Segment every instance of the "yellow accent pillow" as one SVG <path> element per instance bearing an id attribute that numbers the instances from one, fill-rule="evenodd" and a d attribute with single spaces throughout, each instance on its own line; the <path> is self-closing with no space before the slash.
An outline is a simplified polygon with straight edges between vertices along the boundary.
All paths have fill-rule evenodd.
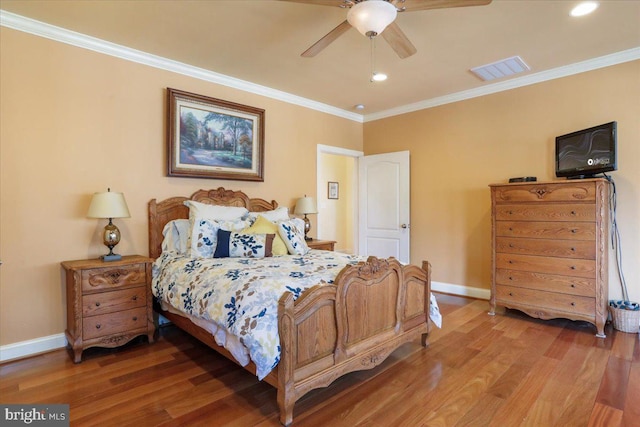
<path id="1" fill-rule="evenodd" d="M 240 234 L 275 234 L 272 246 L 272 255 L 285 255 L 289 253 L 283 240 L 279 235 L 277 225 L 260 215 L 257 218 L 253 225 L 242 230 Z"/>

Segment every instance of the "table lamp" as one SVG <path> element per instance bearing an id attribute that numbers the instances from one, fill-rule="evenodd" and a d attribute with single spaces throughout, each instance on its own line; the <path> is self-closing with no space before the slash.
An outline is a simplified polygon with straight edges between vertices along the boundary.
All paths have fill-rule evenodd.
<path id="1" fill-rule="evenodd" d="M 294 213 L 298 215 L 304 215 L 304 220 L 303 218 L 305 224 L 304 228 L 305 236 L 305 240 L 309 241 L 314 239 L 307 236 L 311 226 L 308 218 L 307 217 L 308 214 L 317 214 L 317 208 L 316 203 L 314 198 L 309 197 L 305 196 L 299 199 L 298 200 L 295 207 Z"/>
<path id="2" fill-rule="evenodd" d="M 119 230 L 112 222 L 112 218 L 126 218 L 131 217 L 123 193 L 111 192 L 109 187 L 108 192 L 94 193 L 87 215 L 90 218 L 97 218 L 108 219 L 109 223 L 104 227 L 103 242 L 109 249 L 109 253 L 100 257 L 104 261 L 116 261 L 121 259 L 121 255 L 113 253 L 113 248 L 119 243 L 121 235 Z"/>

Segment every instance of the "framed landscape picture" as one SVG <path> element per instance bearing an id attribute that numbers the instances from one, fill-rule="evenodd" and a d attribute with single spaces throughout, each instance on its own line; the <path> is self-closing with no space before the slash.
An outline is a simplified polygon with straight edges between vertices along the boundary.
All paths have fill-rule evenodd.
<path id="1" fill-rule="evenodd" d="M 264 181 L 264 110 L 252 107 L 169 88 L 167 88 L 168 112 L 167 146 L 168 150 L 168 176 L 256 181 Z"/>

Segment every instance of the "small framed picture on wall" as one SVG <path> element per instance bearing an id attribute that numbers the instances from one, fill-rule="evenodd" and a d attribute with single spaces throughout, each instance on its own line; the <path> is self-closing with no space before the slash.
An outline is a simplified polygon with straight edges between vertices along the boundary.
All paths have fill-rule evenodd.
<path id="1" fill-rule="evenodd" d="M 328 199 L 339 199 L 339 183 L 337 182 L 328 182 Z"/>

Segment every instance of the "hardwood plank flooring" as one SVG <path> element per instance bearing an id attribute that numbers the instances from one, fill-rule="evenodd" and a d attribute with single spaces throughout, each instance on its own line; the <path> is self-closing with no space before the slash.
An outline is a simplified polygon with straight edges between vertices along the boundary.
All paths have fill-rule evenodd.
<path id="1" fill-rule="evenodd" d="M 295 404 L 294 426 L 574 426 L 640 427 L 640 335 L 619 332 L 606 325 L 607 339 L 595 338 L 595 328 L 587 323 L 560 319 L 545 321 L 531 318 L 517 311 L 505 310 L 489 317 L 487 301 L 439 294 L 437 298 L 444 318 L 442 329 L 433 328 L 427 349 L 417 343 L 404 345 L 377 368 L 345 375 L 326 388 L 312 391 Z M 279 417 L 275 390 L 177 328 L 170 326 L 161 329 L 156 343 L 149 345 L 144 337 L 118 349 L 93 348 L 84 352 L 82 364 L 74 364 L 65 349 L 0 365 L 0 403 L 69 403 L 72 426 L 277 426 Z"/>

